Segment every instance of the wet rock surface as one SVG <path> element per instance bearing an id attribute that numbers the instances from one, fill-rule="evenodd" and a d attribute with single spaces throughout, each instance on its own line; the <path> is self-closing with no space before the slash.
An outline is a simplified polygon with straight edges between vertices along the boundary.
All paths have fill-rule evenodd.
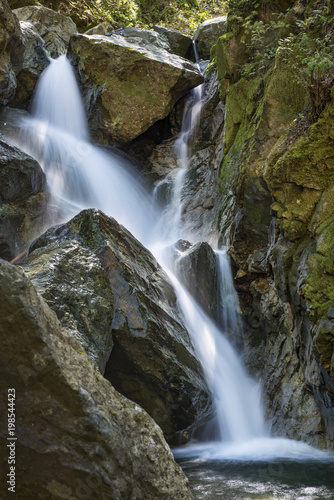
<path id="1" fill-rule="evenodd" d="M 176 274 L 187 289 L 210 318 L 216 319 L 217 315 L 217 298 L 218 280 L 217 271 L 218 273 L 216 255 L 209 244 L 205 242 L 201 242 L 191 246 L 180 254 L 175 263 Z"/>
<path id="2" fill-rule="evenodd" d="M 2 392 L 7 394 L 8 388 L 15 387 L 15 434 L 18 438 L 16 470 L 20 472 L 20 480 L 16 486 L 16 493 L 21 500 L 60 498 L 79 498 L 84 494 L 85 498 L 101 500 L 127 498 L 150 499 L 192 499 L 188 483 L 180 468 L 175 462 L 159 428 L 143 409 L 120 394 L 97 372 L 89 361 L 79 342 L 62 327 L 55 314 L 44 302 L 22 270 L 0 260 L 0 342 L 2 355 L 0 384 Z M 7 447 L 7 423 L 1 419 L 1 445 Z M 7 465 L 7 457 L 3 453 L 1 459 L 3 466 Z"/>
<path id="3" fill-rule="evenodd" d="M 0 231 L 8 252 L 2 255 L 3 258 L 14 257 L 27 249 L 30 243 L 39 233 L 42 228 L 50 225 L 57 217 L 57 211 L 52 206 L 52 198 L 47 191 L 45 175 L 40 166 L 35 160 L 16 147 L 12 142 L 0 134 Z"/>
<path id="4" fill-rule="evenodd" d="M 192 429 L 211 417 L 211 398 L 203 378 L 200 366 L 193 353 L 188 334 L 177 311 L 175 294 L 166 276 L 153 257 L 127 230 L 101 212 L 94 210 L 85 210 L 68 223 L 51 229 L 34 242 L 25 265 L 28 274 L 49 305 L 54 309 L 62 323 L 79 338 L 84 337 L 83 345 L 91 358 L 102 371 L 106 363 L 104 375 L 122 393 L 145 408 L 163 430 L 168 442 L 183 442 L 188 439 Z M 109 359 L 106 352 L 113 345 Z M 114 313 L 111 321 L 112 307 L 109 303 L 113 303 Z"/>

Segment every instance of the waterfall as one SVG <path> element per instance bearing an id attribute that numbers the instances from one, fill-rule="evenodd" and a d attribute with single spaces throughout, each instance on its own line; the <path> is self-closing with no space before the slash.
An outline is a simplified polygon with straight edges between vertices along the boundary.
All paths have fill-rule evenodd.
<path id="1" fill-rule="evenodd" d="M 234 344 L 237 345 L 242 344 L 242 322 L 240 312 L 238 296 L 234 286 L 231 268 L 226 249 L 224 248 L 216 252 L 219 276 L 218 285 L 218 324 L 221 325 L 222 331 L 232 339 Z"/>
<path id="2" fill-rule="evenodd" d="M 314 457 L 313 449 L 304 444 L 299 448 L 297 443 L 282 439 L 278 440 L 269 439 L 264 422 L 259 385 L 249 378 L 238 355 L 226 337 L 206 315 L 173 274 L 167 254 L 170 243 L 184 236 L 182 221 L 182 194 L 189 161 L 189 144 L 199 118 L 202 100 L 202 87 L 195 89 L 186 107 L 181 134 L 176 143 L 179 167 L 173 174 L 171 205 L 160 215 L 130 164 L 117 154 L 102 149 L 92 144 L 89 138 L 85 116 L 71 65 L 64 55 L 57 60 L 53 60 L 40 79 L 34 100 L 33 115 L 22 123 L 22 134 L 17 140 L 19 146 L 37 159 L 46 173 L 51 192 L 61 203 L 65 201 L 77 211 L 90 207 L 99 208 L 123 224 L 143 243 L 151 249 L 168 273 L 176 291 L 181 310 L 208 382 L 214 397 L 219 431 L 215 443 L 187 447 L 175 453 L 204 454 L 214 457 L 253 457 L 259 453 L 263 456 L 293 456 L 311 449 L 310 455 Z M 225 279 L 229 280 L 230 293 L 233 297 L 231 275 L 224 273 Z M 230 317 L 227 328 L 233 327 L 236 320 Z M 227 288 L 226 282 L 222 289 L 225 295 Z"/>
<path id="3" fill-rule="evenodd" d="M 156 217 L 151 197 L 140 182 L 138 175 L 129 162 L 115 152 L 107 151 L 94 145 L 90 142 L 85 114 L 73 69 L 67 57 L 63 55 L 52 61 L 40 78 L 34 98 L 31 117 L 23 121 L 21 136 L 15 139 L 19 147 L 38 160 L 46 175 L 51 193 L 58 199 L 59 204 L 72 208 L 69 212 L 69 217 L 84 208 L 99 208 L 125 226 L 141 241 L 147 241 L 147 235 L 151 227 L 155 225 Z"/>

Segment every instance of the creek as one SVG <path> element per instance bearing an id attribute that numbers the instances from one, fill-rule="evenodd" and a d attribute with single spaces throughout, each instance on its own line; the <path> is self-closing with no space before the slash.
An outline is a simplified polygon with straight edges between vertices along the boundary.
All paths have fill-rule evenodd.
<path id="1" fill-rule="evenodd" d="M 182 129 L 176 144 L 175 153 L 178 157 L 178 168 L 170 173 L 170 178 L 165 180 L 172 186 L 169 204 L 162 209 L 156 203 L 157 196 L 147 192 L 131 163 L 115 151 L 107 151 L 91 142 L 81 99 L 72 67 L 65 56 L 53 60 L 40 79 L 35 96 L 31 117 L 23 121 L 21 135 L 17 139 L 19 146 L 39 161 L 47 176 L 50 189 L 69 218 L 84 208 L 99 208 L 122 224 L 153 253 L 168 274 L 176 292 L 183 317 L 214 398 L 216 419 L 210 432 L 202 434 L 202 441 L 192 442 L 181 448 L 172 451 L 188 476 L 195 493 L 200 499 L 233 498 L 334 498 L 334 463 L 332 454 L 315 449 L 305 443 L 270 436 L 270 423 L 265 422 L 260 384 L 249 377 L 243 365 L 241 357 L 223 332 L 229 329 L 240 332 L 240 319 L 237 313 L 238 306 L 227 255 L 222 249 L 215 248 L 220 272 L 220 292 L 225 300 L 229 297 L 229 306 L 223 308 L 219 327 L 207 316 L 178 279 L 171 255 L 175 255 L 175 243 L 180 239 L 189 239 L 193 244 L 197 240 L 183 220 L 182 193 L 187 171 L 192 134 L 199 118 L 202 99 L 202 87 L 194 89 L 185 110 Z"/>

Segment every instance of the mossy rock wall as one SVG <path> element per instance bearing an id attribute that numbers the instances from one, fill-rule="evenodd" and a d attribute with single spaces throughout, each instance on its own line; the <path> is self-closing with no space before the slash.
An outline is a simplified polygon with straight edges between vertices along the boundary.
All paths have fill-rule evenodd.
<path id="1" fill-rule="evenodd" d="M 291 69 L 279 50 L 264 72 L 259 70 L 252 78 L 242 76 L 241 67 L 249 62 L 245 46 L 248 37 L 242 31 L 247 12 L 243 12 L 242 2 L 234 2 L 227 19 L 227 30 L 212 51 L 212 60 L 217 68 L 221 99 L 226 109 L 225 119 L 224 156 L 220 168 L 221 209 L 218 221 L 220 241 L 228 245 L 235 264 L 235 282 L 241 301 L 245 326 L 245 359 L 249 368 L 263 383 L 268 418 L 272 419 L 274 433 L 304 440 L 321 447 L 334 447 L 334 313 L 334 233 L 333 213 L 334 137 L 334 94 L 313 126 L 307 119 L 308 92 L 303 82 L 293 77 Z M 294 2 L 272 6 L 272 13 L 295 6 Z M 267 9 L 265 16 L 260 7 L 256 17 L 267 22 L 271 15 Z M 302 418 L 303 412 L 308 418 Z"/>

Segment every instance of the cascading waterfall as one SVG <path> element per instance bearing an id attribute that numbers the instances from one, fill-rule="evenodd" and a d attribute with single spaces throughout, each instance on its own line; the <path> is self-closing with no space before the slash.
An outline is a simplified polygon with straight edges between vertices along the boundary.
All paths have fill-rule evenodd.
<path id="1" fill-rule="evenodd" d="M 182 190 L 189 159 L 189 143 L 200 114 L 202 86 L 194 90 L 192 100 L 186 110 L 183 127 L 176 146 L 179 157 L 179 171 L 173 173 L 175 181 L 170 206 L 159 218 L 150 198 L 131 169 L 129 164 L 119 156 L 92 145 L 89 139 L 84 112 L 71 65 L 64 55 L 57 60 L 53 60 L 41 78 L 35 97 L 34 114 L 22 124 L 23 135 L 18 139 L 19 145 L 39 161 L 47 175 L 51 190 L 58 198 L 74 205 L 76 211 L 89 207 L 99 208 L 115 218 L 124 225 L 143 243 L 150 248 L 165 267 L 174 285 L 185 320 L 215 399 L 219 432 L 216 443 L 188 446 L 176 452 L 182 454 L 204 454 L 211 457 L 221 457 L 244 458 L 285 456 L 292 457 L 301 456 L 314 458 L 322 453 L 304 444 L 282 439 L 270 439 L 264 422 L 259 385 L 248 377 L 236 352 L 224 336 L 185 290 L 173 273 L 166 255 L 166 248 L 176 239 L 184 236 L 181 223 L 182 205 Z"/>
<path id="2" fill-rule="evenodd" d="M 218 323 L 221 327 L 225 335 L 231 336 L 235 345 L 237 345 L 242 342 L 242 323 L 238 305 L 238 297 L 233 282 L 233 278 L 231 268 L 227 254 L 227 250 L 223 248 L 223 249 L 216 251 L 218 266 L 219 278 L 218 285 L 218 300 L 219 312 Z"/>
<path id="3" fill-rule="evenodd" d="M 23 121 L 21 136 L 15 140 L 20 147 L 38 161 L 46 174 L 52 194 L 57 197 L 60 204 L 65 203 L 66 207 L 72 206 L 69 215 L 89 207 L 99 208 L 125 226 L 141 241 L 147 242 L 148 228 L 155 226 L 156 216 L 151 198 L 139 181 L 138 176 L 130 163 L 114 152 L 103 150 L 90 142 L 85 113 L 73 69 L 67 58 L 63 55 L 52 61 L 41 77 L 36 90 L 31 117 Z"/>

